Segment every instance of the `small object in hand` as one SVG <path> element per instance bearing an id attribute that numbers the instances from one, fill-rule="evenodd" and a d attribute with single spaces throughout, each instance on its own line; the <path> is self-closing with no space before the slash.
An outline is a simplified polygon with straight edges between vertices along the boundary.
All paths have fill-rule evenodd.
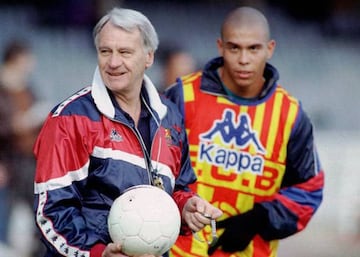
<path id="1" fill-rule="evenodd" d="M 202 215 L 206 218 L 207 218 L 211 219 L 211 215 L 206 213 Z"/>
<path id="2" fill-rule="evenodd" d="M 216 233 L 216 221 L 215 219 L 211 219 L 211 233 L 212 239 L 206 243 L 211 247 L 216 244 L 217 240 L 218 242 L 218 237 Z M 195 239 L 201 242 L 205 242 L 206 241 L 202 240 L 196 232 L 193 232 Z M 211 216 L 206 214 L 203 214 L 204 217 L 211 218 Z"/>
<path id="3" fill-rule="evenodd" d="M 211 247 L 215 245 L 218 240 L 218 237 L 216 233 L 216 223 L 215 219 L 212 219 L 211 222 L 211 230 L 212 240 L 208 242 L 209 246 Z"/>

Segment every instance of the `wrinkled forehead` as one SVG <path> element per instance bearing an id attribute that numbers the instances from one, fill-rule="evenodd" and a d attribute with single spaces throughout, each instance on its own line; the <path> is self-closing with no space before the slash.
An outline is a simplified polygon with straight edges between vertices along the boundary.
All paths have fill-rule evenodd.
<path id="1" fill-rule="evenodd" d="M 118 26 L 110 22 L 109 22 L 107 23 L 106 23 L 98 34 L 98 43 L 110 41 L 118 41 L 118 43 L 120 43 L 124 41 L 138 41 L 143 44 L 143 42 L 140 31 L 136 26 L 132 29 L 126 29 Z"/>

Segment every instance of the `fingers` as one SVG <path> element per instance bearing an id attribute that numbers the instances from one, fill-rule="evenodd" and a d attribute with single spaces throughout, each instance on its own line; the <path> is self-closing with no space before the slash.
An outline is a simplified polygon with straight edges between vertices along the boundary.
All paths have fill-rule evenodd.
<path id="1" fill-rule="evenodd" d="M 183 218 L 189 227 L 193 232 L 197 232 L 204 228 L 205 226 L 210 224 L 211 222 L 211 215 L 198 212 L 184 212 L 183 214 Z"/>
<path id="2" fill-rule="evenodd" d="M 204 226 L 209 225 L 212 219 L 216 219 L 222 215 L 222 211 L 203 199 L 197 196 L 196 196 L 189 199 L 185 205 L 183 210 L 183 214 L 182 216 L 184 220 L 192 231 L 197 232 L 204 228 Z"/>
<path id="3" fill-rule="evenodd" d="M 109 243 L 106 247 L 103 253 L 102 252 L 102 257 L 129 257 L 121 252 L 121 244 Z M 150 254 L 145 254 L 138 257 L 160 257 L 162 256 L 157 256 Z"/>
<path id="4" fill-rule="evenodd" d="M 204 217 L 201 213 L 195 212 L 191 213 L 189 212 L 185 214 L 185 221 L 189 227 L 193 232 L 197 232 L 204 228 L 205 225 L 210 224 L 210 220 L 209 219 Z"/>
<path id="5" fill-rule="evenodd" d="M 196 196 L 189 199 L 189 201 L 191 201 L 192 210 L 201 214 L 202 214 L 202 216 L 208 219 L 216 219 L 220 217 L 223 214 L 222 211 L 211 204 L 207 201 L 201 198 Z"/>
<path id="6" fill-rule="evenodd" d="M 219 209 L 211 205 L 211 209 L 212 207 L 210 214 L 211 212 L 211 219 L 217 219 L 223 215 L 223 212 Z"/>
<path id="7" fill-rule="evenodd" d="M 121 254 L 121 246 L 120 244 L 110 243 L 106 246 L 106 247 L 102 254 L 102 257 L 107 257 L 120 256 L 124 256 L 126 255 Z"/>
<path id="8" fill-rule="evenodd" d="M 194 217 L 193 223 L 199 228 L 197 231 L 201 229 L 205 226 L 210 224 L 211 220 L 211 215 L 209 214 L 197 212 L 195 212 L 193 217 Z"/>

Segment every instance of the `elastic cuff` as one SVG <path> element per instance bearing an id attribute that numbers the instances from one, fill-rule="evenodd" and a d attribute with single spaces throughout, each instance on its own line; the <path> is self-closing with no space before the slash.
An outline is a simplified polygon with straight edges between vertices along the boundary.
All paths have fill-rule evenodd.
<path id="1" fill-rule="evenodd" d="M 91 248 L 90 253 L 90 257 L 101 257 L 104 250 L 105 250 L 106 246 L 107 245 L 103 244 L 100 243 L 95 245 Z"/>
<path id="2" fill-rule="evenodd" d="M 192 191 L 175 191 L 173 195 L 173 197 L 179 209 L 181 217 L 181 223 L 180 234 L 183 235 L 191 235 L 192 232 L 191 231 L 187 224 L 183 222 L 182 212 L 184 207 L 184 206 L 189 199 L 197 195 Z"/>
<path id="3" fill-rule="evenodd" d="M 188 225 L 186 223 L 182 222 L 181 225 L 180 229 L 180 233 L 179 233 L 180 235 L 187 236 L 192 235 L 192 232 Z"/>

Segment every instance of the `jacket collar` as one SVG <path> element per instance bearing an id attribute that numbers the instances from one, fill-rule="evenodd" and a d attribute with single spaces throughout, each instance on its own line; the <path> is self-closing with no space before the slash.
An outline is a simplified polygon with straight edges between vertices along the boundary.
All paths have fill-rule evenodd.
<path id="1" fill-rule="evenodd" d="M 115 108 L 112 103 L 106 87 L 104 84 L 99 71 L 99 67 L 97 66 L 94 73 L 92 84 L 92 90 L 91 94 L 97 107 L 101 113 L 108 117 L 113 118 L 115 117 Z M 149 97 L 150 106 L 158 115 L 161 121 L 166 114 L 167 108 L 162 102 L 156 88 L 148 77 L 148 76 L 144 74 L 144 78 L 143 83 Z"/>
<path id="2" fill-rule="evenodd" d="M 218 68 L 224 65 L 224 61 L 222 57 L 217 57 L 208 62 L 205 67 L 203 71 L 202 83 L 201 84 L 201 89 L 205 91 L 210 92 L 217 95 L 227 95 L 226 90 L 225 90 L 217 71 Z M 277 82 L 279 78 L 279 74 L 276 68 L 267 62 L 264 73 L 265 83 L 262 91 L 258 98 L 258 100 L 262 99 L 266 97 L 274 90 L 276 86 L 276 82 Z"/>

